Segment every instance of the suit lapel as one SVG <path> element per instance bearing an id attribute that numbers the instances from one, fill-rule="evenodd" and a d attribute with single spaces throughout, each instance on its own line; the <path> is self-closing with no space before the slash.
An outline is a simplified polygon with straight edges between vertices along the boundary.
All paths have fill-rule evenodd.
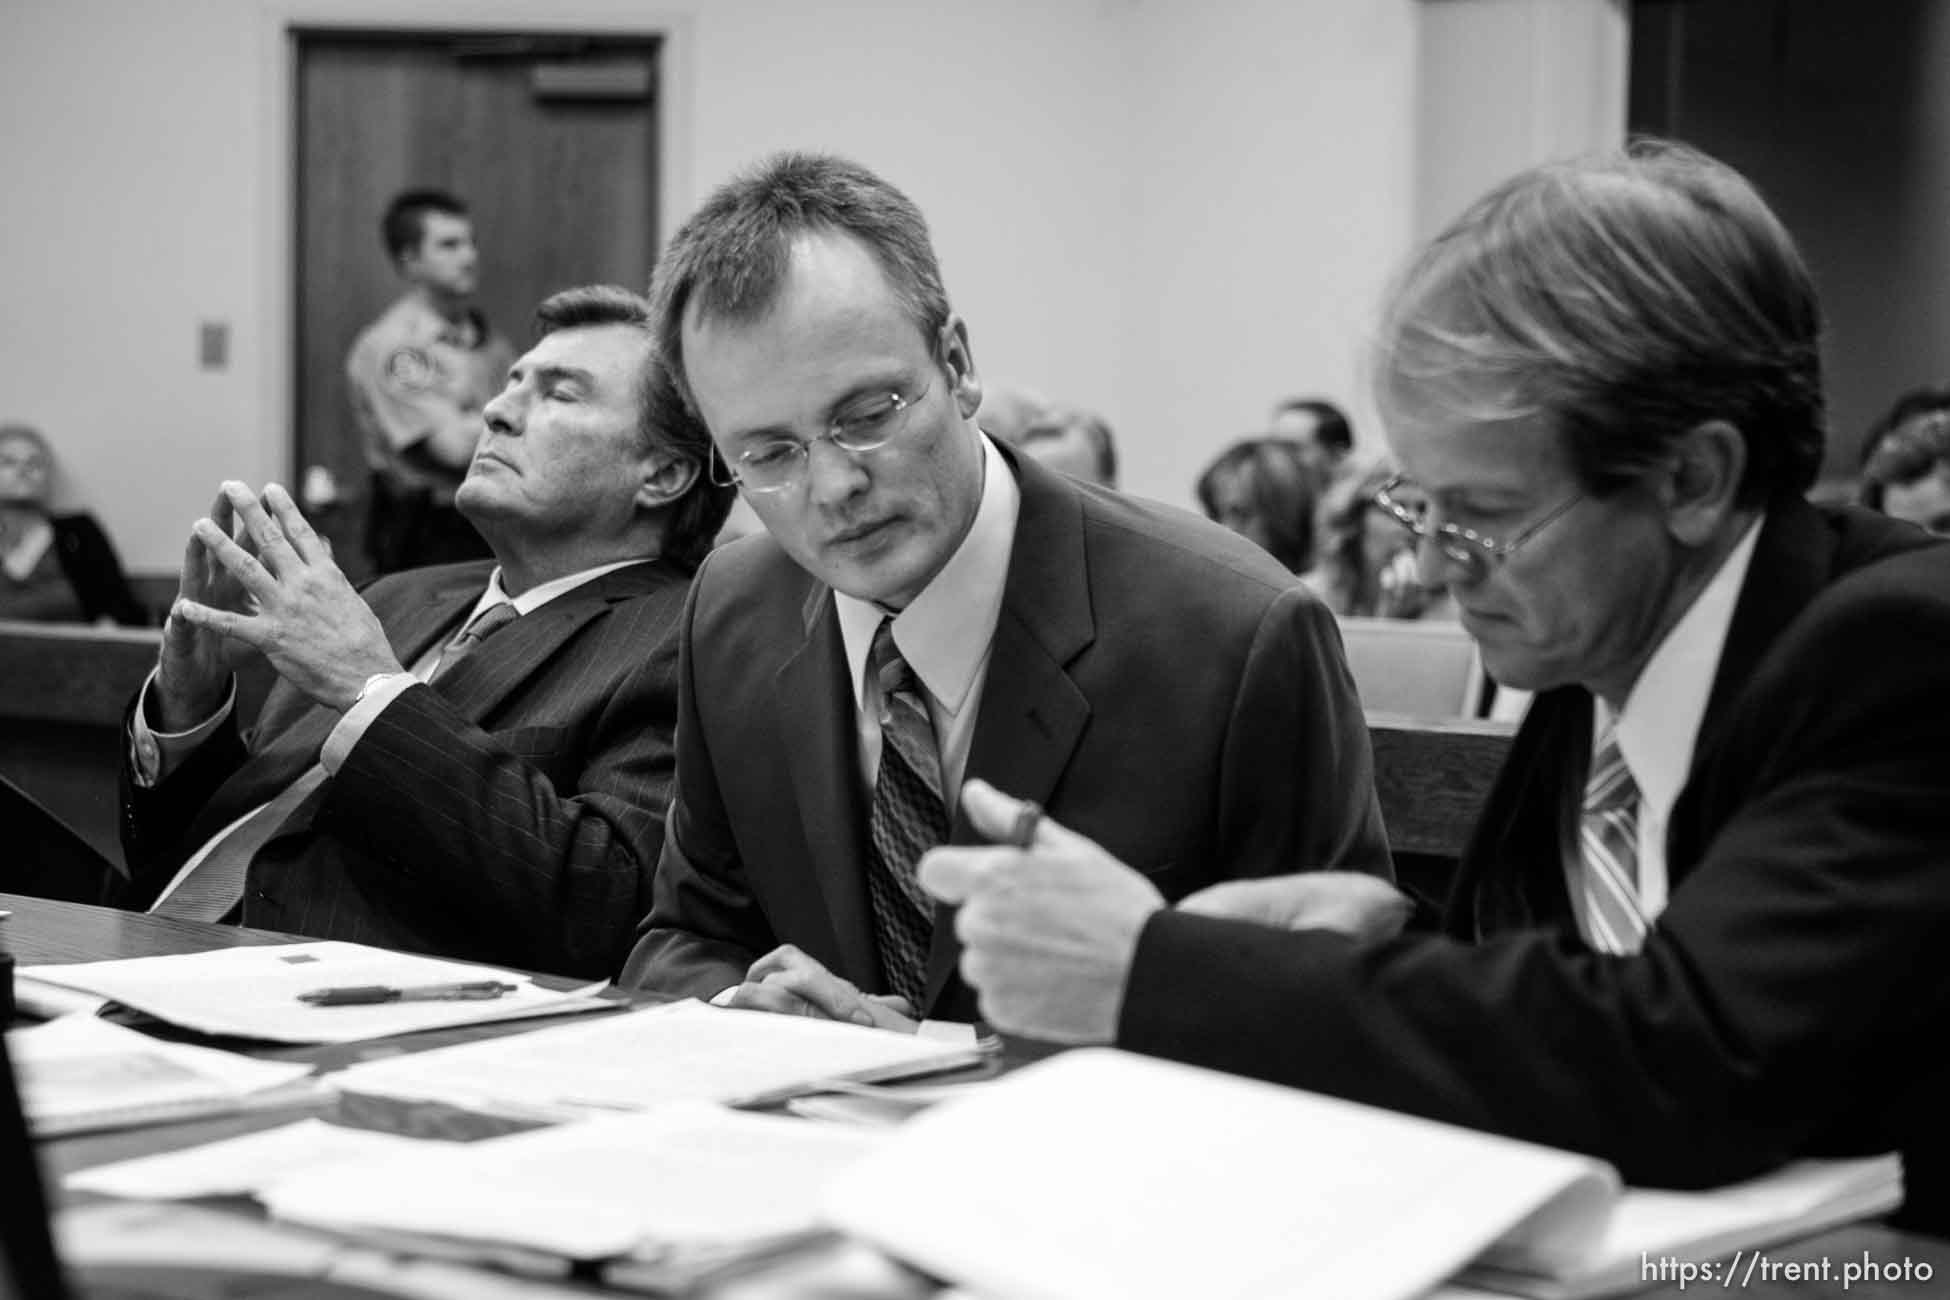
<path id="1" fill-rule="evenodd" d="M 541 671 L 573 634 L 613 604 L 651 589 L 658 574 L 652 561 L 604 574 L 548 602 L 544 606 L 507 624 L 441 677 L 433 689 L 470 720 L 480 723 L 536 673 Z"/>
<path id="2" fill-rule="evenodd" d="M 1080 500 L 1061 478 L 1003 451 L 1018 476 L 1021 499 L 1004 592 L 965 774 L 986 780 L 1006 793 L 1047 805 L 1069 763 L 1091 714 L 1088 701 L 1067 674 L 1066 666 L 1092 641 L 1094 630 Z M 948 908 L 938 908 L 927 972 L 926 1001 L 933 1004 L 953 974 L 960 954 Z M 951 844 L 980 842 L 958 807 L 951 833 Z"/>
<path id="3" fill-rule="evenodd" d="M 1445 930 L 1470 942 L 1514 929 L 1567 924 L 1573 920 L 1566 878 L 1567 843 L 1576 843 L 1576 827 L 1591 744 L 1592 698 L 1583 688 L 1573 686 L 1543 692 L 1531 704 L 1462 860 L 1446 911 Z"/>
<path id="4" fill-rule="evenodd" d="M 868 865 L 866 811 L 861 796 L 853 696 L 837 614 L 828 587 L 814 583 L 802 613 L 807 637 L 797 653 L 783 665 L 774 678 L 774 711 L 813 870 L 827 907 L 844 976 L 863 987 L 880 988 L 881 976 L 866 876 Z"/>
<path id="5" fill-rule="evenodd" d="M 1729 627 L 1695 746 L 1686 784 L 1682 787 L 1670 818 L 1666 844 L 1669 887 L 1675 889 L 1699 858 L 1680 833 L 1696 820 L 1686 814 L 1697 799 L 1697 778 L 1716 753 L 1739 711 L 1736 700 L 1780 635 L 1831 579 L 1835 565 L 1836 543 L 1820 511 L 1798 497 L 1770 503 Z"/>

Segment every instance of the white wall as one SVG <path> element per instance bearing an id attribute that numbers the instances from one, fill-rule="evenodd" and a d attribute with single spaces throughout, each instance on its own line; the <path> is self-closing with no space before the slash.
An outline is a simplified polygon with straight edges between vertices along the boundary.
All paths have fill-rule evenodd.
<path id="1" fill-rule="evenodd" d="M 225 475 L 257 480 L 286 471 L 289 397 L 288 75 L 280 33 L 286 20 L 666 30 L 666 205 L 673 218 L 729 173 L 770 149 L 800 145 L 851 153 L 906 189 L 931 216 L 948 281 L 986 373 L 1103 409 L 1120 432 L 1131 489 L 1186 504 L 1192 475 L 1226 440 L 1257 427 L 1274 398 L 1302 390 L 1356 399 L 1364 322 L 1409 237 L 1413 159 L 1412 0 L 985 0 L 554 0 L 8 0 L 0 13 L 0 176 L 5 176 L 5 238 L 0 240 L 0 417 L 35 421 L 57 441 L 69 497 L 104 517 L 132 568 L 173 570 L 188 526 Z M 232 364 L 220 373 L 196 369 L 196 326 L 205 319 L 233 326 Z"/>

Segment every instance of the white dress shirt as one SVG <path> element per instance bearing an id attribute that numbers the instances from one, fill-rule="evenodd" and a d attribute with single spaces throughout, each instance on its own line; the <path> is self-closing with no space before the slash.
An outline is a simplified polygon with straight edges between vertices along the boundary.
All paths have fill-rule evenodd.
<path id="1" fill-rule="evenodd" d="M 1689 772 L 1698 735 L 1740 591 L 1749 568 L 1764 516 L 1750 526 L 1716 573 L 1650 657 L 1617 717 L 1617 743 L 1639 793 L 1637 844 L 1637 889 L 1641 911 L 1650 925 L 1664 909 L 1669 891 L 1665 843 L 1671 812 Z M 1601 700 L 1592 734 L 1601 736 L 1610 711 Z"/>

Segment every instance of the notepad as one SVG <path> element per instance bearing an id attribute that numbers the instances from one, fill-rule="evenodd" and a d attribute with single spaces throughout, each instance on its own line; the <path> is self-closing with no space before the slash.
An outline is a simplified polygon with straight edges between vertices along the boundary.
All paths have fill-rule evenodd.
<path id="1" fill-rule="evenodd" d="M 882 1150 L 840 1176 L 826 1200 L 833 1224 L 953 1283 L 1014 1300 L 1282 1300 L 1298 1291 L 1346 1300 L 1402 1300 L 1423 1294 L 1493 1247 L 1498 1289 L 1523 1281 L 1541 1295 L 1604 1294 L 1623 1251 L 1699 1255 L 1782 1239 L 1892 1206 L 1902 1195 L 1893 1157 L 1784 1171 L 1771 1185 L 1801 1194 L 1777 1199 L 1751 1185 L 1680 1204 L 1668 1194 L 1623 1194 L 1614 1169 L 1590 1158 L 1309 1093 L 1120 1052 L 1069 1052 L 909 1120 Z"/>
<path id="2" fill-rule="evenodd" d="M 91 1017 L 64 1017 L 49 1023 L 8 1032 L 8 1049 L 17 1069 L 25 1113 L 36 1137 L 48 1137 L 243 1110 L 312 1103 L 330 1099 L 331 1090 L 313 1077 L 311 1065 L 261 1061 L 224 1051 L 167 1042 Z"/>

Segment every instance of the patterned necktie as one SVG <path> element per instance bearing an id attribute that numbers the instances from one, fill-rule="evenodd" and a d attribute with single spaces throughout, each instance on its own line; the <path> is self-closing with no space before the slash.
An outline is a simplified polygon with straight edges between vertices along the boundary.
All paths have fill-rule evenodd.
<path id="1" fill-rule="evenodd" d="M 878 948 L 889 991 L 906 998 L 920 1014 L 934 910 L 933 901 L 919 885 L 914 873 L 922 853 L 945 842 L 949 831 L 936 738 L 920 683 L 893 643 L 890 620 L 882 619 L 869 651 L 869 669 L 880 688 L 881 750 L 870 815 L 871 860 L 868 878 Z"/>
<path id="2" fill-rule="evenodd" d="M 1648 925 L 1640 907 L 1637 885 L 1638 792 L 1618 743 L 1614 718 L 1601 733 L 1586 786 L 1580 826 L 1582 917 L 1587 940 L 1595 950 L 1618 954 L 1637 952 L 1645 937 Z"/>
<path id="3" fill-rule="evenodd" d="M 427 681 L 437 680 L 478 647 L 480 643 L 518 617 L 518 612 L 512 602 L 502 601 L 489 607 L 472 618 L 444 649 Z"/>

